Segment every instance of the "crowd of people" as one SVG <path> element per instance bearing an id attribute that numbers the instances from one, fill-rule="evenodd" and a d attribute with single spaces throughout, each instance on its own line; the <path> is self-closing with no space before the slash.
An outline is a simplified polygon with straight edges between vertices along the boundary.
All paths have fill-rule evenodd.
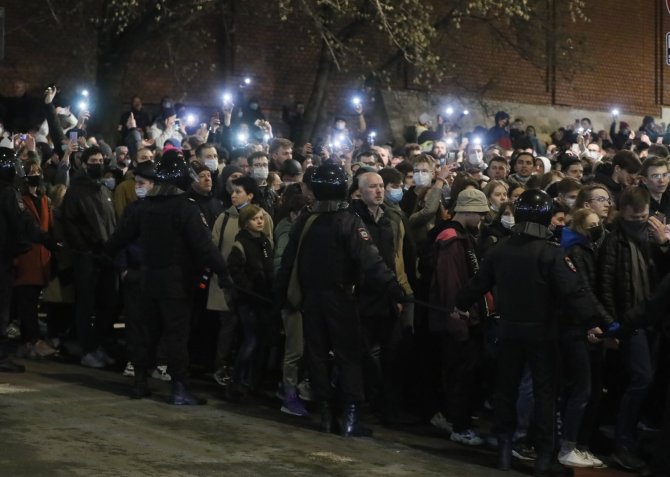
<path id="1" fill-rule="evenodd" d="M 189 388 L 189 373 L 210 374 L 226 398 L 236 403 L 250 394 L 278 386 L 281 412 L 304 418 L 317 402 L 323 431 L 350 436 L 372 435 L 360 420 L 361 405 L 390 427 L 425 419 L 462 445 L 497 447 L 500 470 L 510 469 L 512 457 L 535 461 L 535 475 L 570 475 L 569 467 L 604 467 L 603 451 L 623 469 L 666 475 L 668 435 L 668 331 L 666 306 L 670 266 L 670 153 L 666 129 L 647 116 L 637 132 L 618 118 L 599 132 L 585 117 L 540 139 L 533 126 L 500 110 L 493 126 L 464 131 L 458 119 L 422 113 L 406 144 L 389 144 L 372 132 L 361 100 L 314 142 L 303 141 L 304 105 L 286 107 L 281 125 L 271 125 L 256 98 L 226 96 L 199 121 L 190 109 L 164 96 L 153 119 L 137 96 L 119 120 L 116 138 L 105 138 L 90 129 L 88 105 L 71 105 L 54 84 L 34 97 L 19 80 L 13 96 L 0 97 L 0 154 L 2 229 L 0 244 L 0 372 L 23 371 L 15 359 L 76 358 L 83 367 L 100 368 L 119 366 L 132 379 L 131 398 L 150 395 L 149 377 L 172 382 L 171 405 L 204 404 Z M 491 434 L 473 417 L 494 415 Z M 651 450 L 640 437 L 654 435 Z M 114 329 L 117 322 L 126 323 L 123 335 Z"/>

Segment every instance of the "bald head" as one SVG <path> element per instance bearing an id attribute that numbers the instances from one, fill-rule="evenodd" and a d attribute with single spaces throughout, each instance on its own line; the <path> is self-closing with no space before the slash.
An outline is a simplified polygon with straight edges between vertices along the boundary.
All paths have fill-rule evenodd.
<path id="1" fill-rule="evenodd" d="M 361 174 L 358 178 L 358 183 L 361 194 L 361 200 L 370 208 L 374 208 L 378 207 L 383 203 L 384 197 L 384 183 L 382 178 L 377 172 L 368 172 Z"/>

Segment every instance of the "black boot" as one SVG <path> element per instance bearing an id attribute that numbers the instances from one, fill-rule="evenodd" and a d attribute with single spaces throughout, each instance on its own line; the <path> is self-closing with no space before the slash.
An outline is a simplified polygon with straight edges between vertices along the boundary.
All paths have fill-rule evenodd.
<path id="1" fill-rule="evenodd" d="M 320 402 L 319 407 L 321 420 L 320 425 L 320 430 L 325 433 L 330 433 L 335 431 L 334 426 L 334 416 L 333 409 L 331 403 L 327 401 L 322 401 L 324 402 Z"/>
<path id="2" fill-rule="evenodd" d="M 542 453 L 538 453 L 535 463 L 534 470 L 534 477 L 570 477 L 574 475 L 574 471 L 569 467 L 564 466 L 558 462 L 555 456 Z"/>
<path id="3" fill-rule="evenodd" d="M 141 370 L 136 368 L 135 371 L 134 381 L 133 385 L 131 389 L 130 396 L 133 399 L 140 399 L 148 397 L 152 394 L 151 393 L 148 387 L 148 380 L 147 371 L 143 369 Z"/>
<path id="4" fill-rule="evenodd" d="M 503 471 L 507 471 L 511 469 L 512 463 L 512 450 L 513 446 L 511 437 L 508 435 L 502 435 L 498 434 L 498 458 L 497 469 Z"/>
<path id="5" fill-rule="evenodd" d="M 206 404 L 206 400 L 195 396 L 188 391 L 188 387 L 186 383 L 181 381 L 172 381 L 171 388 L 171 394 L 167 402 L 173 405 L 202 405 Z"/>
<path id="6" fill-rule="evenodd" d="M 359 422 L 359 410 L 357 404 L 346 404 L 343 409 L 340 419 L 340 435 L 344 437 L 372 437 L 372 430 L 361 426 Z"/>

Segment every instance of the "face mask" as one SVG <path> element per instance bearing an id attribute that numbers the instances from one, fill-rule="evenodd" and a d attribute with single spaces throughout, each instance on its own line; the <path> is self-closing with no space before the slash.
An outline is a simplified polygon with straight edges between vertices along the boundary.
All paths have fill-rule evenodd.
<path id="1" fill-rule="evenodd" d="M 257 110 L 259 106 L 258 103 L 250 103 L 249 106 L 250 109 L 253 110 Z"/>
<path id="2" fill-rule="evenodd" d="M 430 172 L 415 172 L 414 175 L 414 182 L 416 186 L 430 186 L 432 177 Z"/>
<path id="3" fill-rule="evenodd" d="M 504 228 L 509 230 L 510 229 L 515 225 L 515 220 L 513 216 L 502 216 L 501 219 L 501 223 Z"/>
<path id="4" fill-rule="evenodd" d="M 483 162 L 482 161 L 479 154 L 477 153 L 472 153 L 468 155 L 468 160 L 469 164 L 474 165 L 479 165 Z"/>
<path id="5" fill-rule="evenodd" d="M 621 226 L 625 234 L 632 239 L 640 243 L 644 242 L 648 240 L 648 223 L 645 221 L 635 221 L 621 220 Z"/>
<path id="6" fill-rule="evenodd" d="M 499 210 L 499 206 L 498 206 L 494 204 L 490 204 L 490 209 L 494 212 L 498 212 Z"/>
<path id="7" fill-rule="evenodd" d="M 142 187 L 136 187 L 135 190 L 136 196 L 141 199 L 147 196 L 148 191 L 146 188 Z"/>
<path id="8" fill-rule="evenodd" d="M 402 188 L 393 188 L 388 190 L 387 199 L 388 197 L 389 203 L 390 202 L 394 204 L 398 204 L 401 200 L 403 196 L 404 192 Z"/>
<path id="9" fill-rule="evenodd" d="M 599 155 L 597 151 L 589 151 L 588 153 L 589 157 L 595 161 L 598 161 L 599 159 Z"/>
<path id="10" fill-rule="evenodd" d="M 125 168 L 128 164 L 126 159 L 122 159 L 124 160 L 117 160 L 117 163 L 118 167 L 123 168 Z"/>
<path id="11" fill-rule="evenodd" d="M 341 131 L 345 129 L 345 123 L 343 122 L 337 122 L 335 126 L 337 130 L 339 130 Z"/>
<path id="12" fill-rule="evenodd" d="M 205 166 L 212 172 L 218 169 L 218 161 L 215 159 L 208 159 L 206 160 L 205 161 Z"/>
<path id="13" fill-rule="evenodd" d="M 560 240 L 561 238 L 564 227 L 565 226 L 561 225 L 555 227 L 552 233 L 553 233 L 554 237 Z"/>
<path id="14" fill-rule="evenodd" d="M 252 177 L 253 179 L 258 181 L 262 181 L 267 179 L 269 173 L 269 169 L 266 167 L 254 167 L 252 170 Z"/>
<path id="15" fill-rule="evenodd" d="M 26 182 L 29 186 L 33 187 L 37 187 L 40 185 L 41 181 L 41 177 L 37 175 L 38 176 L 27 176 L 26 178 Z"/>
<path id="16" fill-rule="evenodd" d="M 574 207 L 576 200 L 575 198 L 564 198 L 563 201 L 565 204 L 567 206 L 571 208 Z"/>
<path id="17" fill-rule="evenodd" d="M 113 178 L 103 178 L 102 180 L 101 178 L 101 183 L 107 187 L 108 189 L 112 190 L 114 189 L 116 184 L 116 180 Z"/>
<path id="18" fill-rule="evenodd" d="M 101 179 L 103 172 L 103 168 L 102 164 L 87 164 L 86 167 L 86 172 L 89 178 L 94 179 L 92 180 L 97 180 Z"/>
<path id="19" fill-rule="evenodd" d="M 598 225 L 598 226 L 588 229 L 588 235 L 591 241 L 592 242 L 596 243 L 597 242 L 601 239 L 604 234 L 605 229 L 603 225 Z"/>

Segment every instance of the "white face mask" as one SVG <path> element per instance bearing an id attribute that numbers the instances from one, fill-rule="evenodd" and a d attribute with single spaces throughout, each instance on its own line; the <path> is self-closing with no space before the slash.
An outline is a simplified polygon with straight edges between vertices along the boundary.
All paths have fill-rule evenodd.
<path id="1" fill-rule="evenodd" d="M 502 216 L 501 219 L 501 223 L 504 228 L 509 230 L 510 229 L 515 225 L 515 220 L 513 216 Z"/>
<path id="2" fill-rule="evenodd" d="M 218 169 L 218 161 L 215 159 L 208 159 L 204 161 L 205 163 L 204 165 L 212 172 Z"/>
<path id="3" fill-rule="evenodd" d="M 414 175 L 414 182 L 416 186 L 429 186 L 431 183 L 432 178 L 432 174 L 429 172 L 415 172 Z"/>
<path id="4" fill-rule="evenodd" d="M 468 162 L 472 165 L 480 165 L 483 161 L 483 153 L 473 152 L 468 155 Z"/>
<path id="5" fill-rule="evenodd" d="M 588 154 L 590 158 L 594 160 L 595 161 L 599 161 L 600 159 L 599 153 L 596 151 L 589 150 Z"/>
<path id="6" fill-rule="evenodd" d="M 135 192 L 137 197 L 141 199 L 147 196 L 148 191 L 146 188 L 142 187 L 135 187 Z"/>
<path id="7" fill-rule="evenodd" d="M 116 184 L 116 180 L 113 178 L 102 178 L 101 181 L 101 183 L 107 187 L 108 189 L 112 190 L 114 189 Z"/>
<path id="8" fill-rule="evenodd" d="M 494 212 L 498 212 L 499 210 L 499 206 L 496 205 L 492 203 L 490 205 L 490 209 Z"/>
<path id="9" fill-rule="evenodd" d="M 575 198 L 564 198 L 563 201 L 565 204 L 566 205 L 571 208 L 574 207 L 576 200 Z"/>
<path id="10" fill-rule="evenodd" d="M 252 171 L 252 175 L 251 173 L 253 179 L 259 181 L 266 180 L 268 176 L 270 170 L 266 167 L 253 167 Z"/>

